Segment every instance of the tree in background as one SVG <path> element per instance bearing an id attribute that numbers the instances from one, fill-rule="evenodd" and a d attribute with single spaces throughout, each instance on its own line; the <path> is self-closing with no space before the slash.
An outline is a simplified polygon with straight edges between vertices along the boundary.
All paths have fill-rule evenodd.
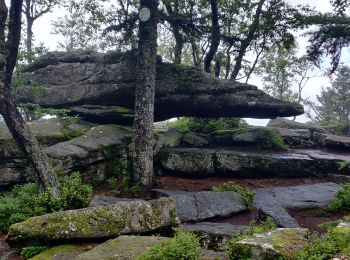
<path id="1" fill-rule="evenodd" d="M 34 177 L 37 184 L 41 191 L 50 190 L 55 197 L 60 195 L 60 190 L 59 183 L 55 174 L 54 174 L 48 158 L 22 117 L 17 107 L 12 87 L 12 77 L 14 69 L 16 65 L 18 51 L 21 35 L 21 24 L 22 0 L 11 0 L 11 5 L 9 15 L 8 26 L 7 24 L 8 10 L 4 0 L 0 0 L 0 112 L 8 128 L 17 144 L 34 168 Z"/>
<path id="2" fill-rule="evenodd" d="M 340 132 L 344 134 L 350 135 L 350 69 L 348 66 L 342 65 L 336 71 L 330 87 L 324 88 L 321 90 L 321 94 L 317 96 L 317 100 L 319 104 L 310 103 L 313 110 L 316 116 L 313 116 L 312 119 L 316 122 L 320 124 L 336 125 L 340 128 Z"/>
<path id="3" fill-rule="evenodd" d="M 261 76 L 264 84 L 264 90 L 274 97 L 282 100 L 301 103 L 305 100 L 302 97 L 302 92 L 311 76 L 311 72 L 313 68 L 313 64 L 304 56 L 299 58 L 296 55 L 296 47 L 288 48 L 288 49 L 280 45 L 274 45 L 265 55 L 261 60 L 257 68 L 257 75 Z M 297 91 L 292 89 L 296 86 Z"/>
<path id="4" fill-rule="evenodd" d="M 36 20 L 46 14 L 52 11 L 53 7 L 61 2 L 60 0 L 24 0 L 23 3 L 22 11 L 25 16 L 26 20 L 26 54 L 28 63 L 32 62 L 34 57 L 33 50 L 33 42 L 34 38 L 33 29 L 33 25 Z"/>

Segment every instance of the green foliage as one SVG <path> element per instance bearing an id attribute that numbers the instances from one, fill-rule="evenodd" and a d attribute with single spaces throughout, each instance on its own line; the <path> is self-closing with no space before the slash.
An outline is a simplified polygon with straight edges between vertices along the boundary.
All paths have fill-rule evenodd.
<path id="1" fill-rule="evenodd" d="M 216 187 L 213 187 L 212 190 L 216 192 L 231 191 L 239 193 L 242 197 L 246 205 L 249 209 L 253 209 L 254 205 L 253 205 L 255 194 L 256 194 L 250 187 L 246 186 L 240 186 L 231 181 L 224 183 Z"/>
<path id="2" fill-rule="evenodd" d="M 334 229 L 339 223 L 339 221 L 327 221 L 329 222 L 322 223 L 317 226 L 319 228 L 326 232 L 328 232 Z"/>
<path id="3" fill-rule="evenodd" d="M 48 247 L 44 246 L 28 246 L 30 247 L 26 247 L 22 248 L 20 253 L 25 259 L 29 259 L 35 256 L 48 249 Z"/>
<path id="4" fill-rule="evenodd" d="M 175 259 L 184 260 L 194 260 L 198 259 L 200 252 L 200 247 L 199 240 L 196 235 L 189 232 L 178 232 L 174 238 L 168 240 L 160 245 L 155 246 L 150 249 L 149 252 L 137 257 L 138 260 L 171 260 Z"/>
<path id="5" fill-rule="evenodd" d="M 246 260 L 251 259 L 251 251 L 249 247 L 240 245 L 237 242 L 255 234 L 259 234 L 267 232 L 276 229 L 277 227 L 275 223 L 272 218 L 267 218 L 266 220 L 258 224 L 256 221 L 252 221 L 249 226 L 244 232 L 243 234 L 231 240 L 229 245 L 227 249 L 227 251 L 230 257 L 230 259 L 239 260 Z"/>
<path id="6" fill-rule="evenodd" d="M 71 111 L 68 109 L 61 109 L 47 108 L 43 108 L 39 105 L 37 104 L 27 103 L 25 104 L 20 104 L 18 105 L 20 109 L 24 112 L 27 111 L 34 111 L 38 117 L 41 117 L 45 115 L 51 115 L 63 117 L 67 117 L 67 114 Z"/>
<path id="7" fill-rule="evenodd" d="M 238 118 L 220 118 L 216 119 L 202 118 L 182 117 L 173 122 L 169 122 L 168 125 L 169 128 L 175 128 L 180 130 L 185 133 L 191 132 L 210 133 L 215 131 L 232 129 L 241 128 L 246 128 L 248 127 L 247 123 L 243 120 Z"/>
<path id="8" fill-rule="evenodd" d="M 347 183 L 342 185 L 342 189 L 338 191 L 337 195 L 335 196 L 329 204 L 328 206 L 328 210 L 331 212 L 335 212 L 344 211 L 350 210 L 350 183 Z"/>
<path id="9" fill-rule="evenodd" d="M 267 149 L 282 150 L 287 150 L 288 148 L 288 146 L 284 143 L 283 139 L 280 134 L 270 129 L 261 129 L 258 134 L 257 139 L 257 141 L 258 145 L 262 147 Z"/>
<path id="10" fill-rule="evenodd" d="M 339 170 L 349 169 L 350 171 L 350 161 L 341 161 L 343 162 L 339 162 Z"/>
<path id="11" fill-rule="evenodd" d="M 298 249 L 293 252 L 293 256 L 292 259 L 299 260 L 317 260 L 330 259 L 337 253 L 339 249 L 339 245 L 337 243 L 332 237 L 330 234 L 326 234 L 324 237 L 320 238 L 315 235 L 310 239 L 311 241 L 310 243 L 306 245 L 303 249 Z"/>
<path id="12" fill-rule="evenodd" d="M 12 191 L 4 194 L 0 198 L 0 230 L 6 232 L 10 225 L 23 221 L 31 217 L 62 210 L 74 209 L 88 206 L 92 198 L 92 188 L 88 185 L 83 184 L 80 176 L 78 172 L 72 174 L 69 176 L 64 176 L 60 178 L 62 194 L 60 198 L 54 198 L 50 190 L 40 194 L 35 184 L 31 183 L 15 186 Z"/>
<path id="13" fill-rule="evenodd" d="M 346 216 L 343 218 L 345 222 L 350 222 L 350 216 Z"/>

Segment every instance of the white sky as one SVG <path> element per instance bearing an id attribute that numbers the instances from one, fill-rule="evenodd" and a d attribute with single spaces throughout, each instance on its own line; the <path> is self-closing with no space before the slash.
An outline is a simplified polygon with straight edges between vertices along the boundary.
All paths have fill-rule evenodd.
<path id="1" fill-rule="evenodd" d="M 52 13 L 45 15 L 37 20 L 34 24 L 33 30 L 34 32 L 36 42 L 44 42 L 44 44 L 51 51 L 55 50 L 59 39 L 59 36 L 52 34 L 52 21 L 54 21 L 59 17 L 64 16 L 63 10 L 56 8 Z M 319 94 L 321 87 L 329 85 L 329 80 L 325 77 L 316 77 L 311 79 L 310 79 L 303 93 L 303 97 L 310 97 L 311 100 L 315 101 L 317 93 Z M 295 5 L 302 4 L 307 4 L 313 7 L 322 12 L 328 12 L 332 10 L 329 0 L 286 0 L 291 4 Z M 299 36 L 297 40 L 301 55 L 305 52 L 305 48 L 307 44 L 307 40 Z M 264 120 L 248 119 L 248 123 L 259 125 L 265 125 L 268 120 Z M 253 78 L 249 83 L 256 85 L 260 88 L 262 87 L 262 81 L 258 78 Z M 342 61 L 346 63 L 350 61 L 349 51 L 344 50 Z M 308 120 L 304 115 L 297 118 L 297 121 L 304 122 Z M 321 75 L 323 73 L 318 71 L 313 74 Z M 4 0 L 8 4 L 10 0 Z"/>

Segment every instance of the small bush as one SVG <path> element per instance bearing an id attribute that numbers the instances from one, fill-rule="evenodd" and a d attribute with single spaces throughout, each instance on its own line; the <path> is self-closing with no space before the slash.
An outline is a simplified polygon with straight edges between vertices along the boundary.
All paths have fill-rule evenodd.
<path id="1" fill-rule="evenodd" d="M 79 173 L 73 173 L 69 176 L 65 176 L 60 178 L 62 193 L 61 197 L 57 198 L 54 198 L 49 190 L 41 194 L 35 184 L 31 183 L 15 186 L 12 191 L 4 194 L 0 199 L 0 231 L 7 232 L 9 226 L 15 223 L 21 222 L 31 217 L 62 210 L 81 208 L 88 206 L 92 198 L 92 190 L 91 186 L 82 183 Z"/>
<path id="2" fill-rule="evenodd" d="M 248 246 L 242 246 L 242 245 L 237 243 L 237 242 L 255 234 L 259 234 L 267 232 L 276 229 L 277 227 L 275 223 L 272 218 L 267 218 L 267 219 L 259 224 L 255 221 L 252 221 L 249 226 L 244 232 L 243 234 L 231 240 L 227 250 L 228 255 L 229 253 L 230 259 L 239 260 L 245 260 L 252 259 L 252 255 L 251 250 Z"/>
<path id="3" fill-rule="evenodd" d="M 328 210 L 331 212 L 347 211 L 350 210 L 350 183 L 347 183 L 342 185 L 342 189 L 338 191 L 337 195 L 335 196 L 329 204 L 328 206 Z"/>
<path id="4" fill-rule="evenodd" d="M 288 148 L 289 147 L 285 144 L 281 135 L 270 129 L 261 129 L 257 137 L 257 141 L 258 145 L 262 147 L 262 148 L 278 150 L 287 150 Z"/>
<path id="5" fill-rule="evenodd" d="M 247 186 L 240 186 L 231 181 L 228 182 L 213 188 L 211 189 L 215 192 L 231 191 L 239 193 L 242 197 L 246 205 L 249 209 L 253 209 L 254 205 L 254 198 L 256 193 L 249 187 Z"/>
<path id="6" fill-rule="evenodd" d="M 350 170 L 350 161 L 342 161 L 344 162 L 339 162 L 339 170 L 343 170 L 348 169 Z"/>
<path id="7" fill-rule="evenodd" d="M 20 253 L 25 259 L 29 259 L 35 256 L 48 249 L 48 247 L 44 246 L 29 246 L 31 247 L 26 247 L 22 248 Z"/>
<path id="8" fill-rule="evenodd" d="M 175 237 L 165 242 L 160 245 L 155 246 L 150 249 L 149 252 L 137 257 L 138 260 L 171 260 L 175 259 L 190 260 L 194 260 L 198 259 L 200 252 L 200 247 L 199 240 L 195 234 L 188 232 L 178 232 Z"/>
<path id="9" fill-rule="evenodd" d="M 293 256 L 292 259 L 299 260 L 316 260 L 331 259 L 339 250 L 339 246 L 335 240 L 328 234 L 321 238 L 315 236 L 312 241 L 308 244 L 302 249 L 298 249 L 293 252 Z"/>
<path id="10" fill-rule="evenodd" d="M 248 124 L 244 120 L 237 118 L 217 118 L 219 119 L 202 118 L 182 117 L 173 122 L 169 122 L 168 125 L 169 128 L 175 128 L 180 130 L 185 133 L 191 132 L 210 133 L 215 131 L 232 129 L 241 128 L 247 128 Z"/>
<path id="11" fill-rule="evenodd" d="M 329 221 L 318 225 L 317 227 L 326 232 L 329 232 L 335 228 L 340 222 L 341 221 Z"/>

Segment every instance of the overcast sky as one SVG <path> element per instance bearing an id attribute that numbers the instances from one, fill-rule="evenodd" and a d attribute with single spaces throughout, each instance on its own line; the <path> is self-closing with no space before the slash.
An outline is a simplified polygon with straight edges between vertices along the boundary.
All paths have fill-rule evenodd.
<path id="1" fill-rule="evenodd" d="M 52 21 L 56 20 L 58 17 L 63 16 L 62 10 L 56 8 L 53 12 L 44 16 L 36 21 L 33 29 L 36 41 L 39 42 L 43 42 L 51 51 L 56 49 L 57 43 L 59 36 L 53 35 L 52 32 Z M 329 85 L 329 80 L 325 77 L 316 77 L 309 80 L 308 84 L 303 93 L 303 97 L 309 97 L 314 101 L 316 96 L 319 92 L 321 87 Z M 302 4 L 307 4 L 313 7 L 322 12 L 330 12 L 332 8 L 328 0 L 286 0 L 291 4 L 295 5 Z M 302 37 L 297 37 L 298 45 L 300 49 L 300 53 L 305 53 L 305 48 L 307 44 L 307 40 Z M 253 78 L 249 83 L 256 85 L 260 88 L 262 87 L 262 81 L 258 78 Z M 266 124 L 267 120 L 249 120 L 250 123 L 262 125 Z M 346 49 L 343 54 L 342 61 L 348 63 L 350 58 Z M 297 118 L 297 120 L 303 122 L 307 121 L 306 116 L 302 116 Z M 323 72 L 315 71 L 314 75 L 322 75 Z M 10 0 L 5 0 L 8 4 Z"/>

